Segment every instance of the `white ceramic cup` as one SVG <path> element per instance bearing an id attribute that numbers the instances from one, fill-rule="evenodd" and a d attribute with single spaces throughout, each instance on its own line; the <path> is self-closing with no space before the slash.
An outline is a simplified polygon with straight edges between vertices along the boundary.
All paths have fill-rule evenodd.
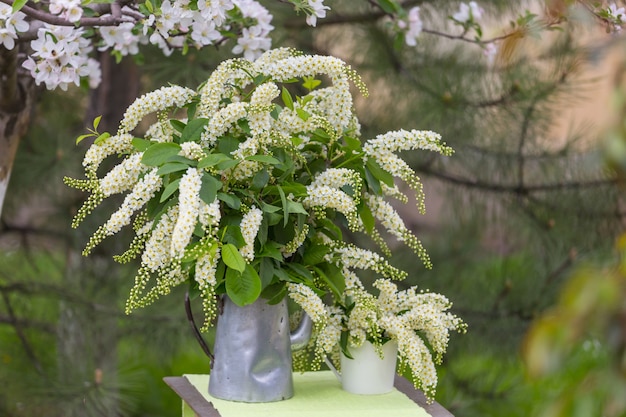
<path id="1" fill-rule="evenodd" d="M 342 354 L 341 357 L 341 374 L 327 360 L 326 362 L 340 380 L 344 390 L 356 394 L 371 395 L 388 393 L 393 389 L 395 372 L 397 357 L 397 342 L 393 340 L 382 345 L 383 355 L 382 360 L 370 342 L 365 341 L 362 346 L 356 348 L 350 347 L 349 351 L 353 358 L 351 359 Z"/>

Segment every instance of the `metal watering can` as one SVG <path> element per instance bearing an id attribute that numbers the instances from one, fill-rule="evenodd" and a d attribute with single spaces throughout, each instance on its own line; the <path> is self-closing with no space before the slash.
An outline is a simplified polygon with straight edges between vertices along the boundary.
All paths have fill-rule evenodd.
<path id="1" fill-rule="evenodd" d="M 312 320 L 305 314 L 297 329 L 291 334 L 286 298 L 276 305 L 270 305 L 263 299 L 258 299 L 252 304 L 242 307 L 235 304 L 226 296 L 220 296 L 214 348 L 212 354 L 195 326 L 187 295 L 186 300 L 187 314 L 194 328 L 196 337 L 211 360 L 211 371 L 208 391 L 214 397 L 227 400 L 245 402 L 269 402 L 287 399 L 293 397 L 292 360 L 291 352 L 306 346 L 311 335 L 312 327 Z"/>

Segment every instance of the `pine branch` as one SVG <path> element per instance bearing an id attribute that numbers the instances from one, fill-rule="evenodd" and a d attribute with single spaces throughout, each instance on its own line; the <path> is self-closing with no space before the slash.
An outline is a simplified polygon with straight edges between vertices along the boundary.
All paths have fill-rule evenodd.
<path id="1" fill-rule="evenodd" d="M 10 224 L 3 219 L 0 222 L 0 237 L 4 234 L 18 234 L 24 237 L 31 235 L 38 236 L 42 236 L 58 238 L 61 240 L 67 240 L 68 236 L 67 233 L 63 233 L 58 231 L 36 227 L 24 226 L 19 226 Z"/>
<path id="2" fill-rule="evenodd" d="M 568 213 L 581 218 L 596 217 L 621 219 L 626 217 L 626 211 L 620 211 L 619 209 L 613 210 L 595 210 L 583 209 L 579 207 L 572 207 L 567 205 L 563 206 L 558 206 L 555 204 L 551 204 L 547 201 L 538 199 L 532 196 L 527 196 L 528 201 L 553 211 L 557 211 L 561 213 Z M 623 184 L 621 180 L 618 184 Z M 612 184 L 607 184 L 608 186 Z"/>
<path id="3" fill-rule="evenodd" d="M 0 315 L 0 324 L 8 324 L 14 326 L 16 325 L 22 328 L 30 328 L 50 334 L 56 334 L 56 326 L 51 323 L 20 318 L 9 316 Z"/>
<path id="4" fill-rule="evenodd" d="M 422 166 L 416 170 L 423 173 L 452 184 L 480 190 L 502 193 L 517 194 L 526 196 L 527 194 L 536 192 L 553 191 L 573 189 L 584 189 L 600 187 L 626 184 L 626 180 L 618 178 L 610 178 L 597 180 L 579 181 L 566 181 L 532 185 L 524 184 L 520 186 L 520 184 L 504 184 L 477 180 L 473 180 L 452 175 L 448 173 L 436 171 L 428 167 Z"/>
<path id="5" fill-rule="evenodd" d="M 9 319 L 9 322 L 13 327 L 22 345 L 27 356 L 32 363 L 38 374 L 44 376 L 43 368 L 40 361 L 39 361 L 34 352 L 34 351 L 22 329 L 21 322 L 17 318 L 12 307 L 8 294 L 2 291 L 2 297 L 4 301 L 7 311 Z"/>
<path id="6" fill-rule="evenodd" d="M 159 315 L 161 316 L 134 314 L 127 316 L 122 310 L 90 301 L 82 295 L 67 291 L 64 287 L 36 282 L 12 282 L 8 284 L 0 285 L 0 293 L 5 294 L 16 293 L 27 296 L 31 295 L 36 296 L 55 298 L 68 302 L 85 306 L 92 311 L 108 316 L 122 317 L 126 319 L 134 319 L 140 321 L 149 321 L 162 322 L 178 320 L 167 315 Z"/>

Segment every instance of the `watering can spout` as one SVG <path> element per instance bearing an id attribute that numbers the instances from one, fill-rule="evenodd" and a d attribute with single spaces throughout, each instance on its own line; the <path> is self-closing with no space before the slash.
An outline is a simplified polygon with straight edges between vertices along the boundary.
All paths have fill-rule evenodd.
<path id="1" fill-rule="evenodd" d="M 306 347 L 311 337 L 313 324 L 311 318 L 305 313 L 302 318 L 298 326 L 290 335 L 291 348 L 293 351 L 301 349 Z"/>

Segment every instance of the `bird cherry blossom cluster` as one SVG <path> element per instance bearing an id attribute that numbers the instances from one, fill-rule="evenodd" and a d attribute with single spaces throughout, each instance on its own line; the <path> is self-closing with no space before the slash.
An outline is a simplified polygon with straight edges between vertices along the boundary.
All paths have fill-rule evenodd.
<path id="1" fill-rule="evenodd" d="M 339 356 L 341 351 L 349 357 L 350 348 L 360 347 L 366 340 L 372 343 L 379 355 L 383 355 L 382 345 L 394 340 L 398 345 L 399 370 L 406 367 L 410 369 L 414 385 L 424 391 L 429 401 L 433 401 L 437 384 L 436 365 L 441 363 L 449 342 L 451 331 L 466 332 L 467 326 L 462 320 L 448 311 L 453 304 L 444 296 L 436 293 L 420 291 L 415 287 L 400 291 L 391 280 L 383 278 L 375 281 L 373 286 L 378 292 L 377 297 L 367 291 L 358 279 L 348 284 L 342 298 L 336 299 L 334 305 L 326 305 L 316 293 L 304 285 L 295 283 L 289 284 L 291 298 L 299 304 L 315 323 L 315 336 L 311 342 L 317 358 L 333 357 L 337 367 L 340 363 Z"/>
<path id="2" fill-rule="evenodd" d="M 116 133 L 98 133 L 96 122 L 91 134 L 98 136 L 84 156 L 85 179 L 65 179 L 66 184 L 91 193 L 73 221 L 74 228 L 111 196 L 122 195 L 121 203 L 89 239 L 83 254 L 88 255 L 95 247 L 124 228 L 132 228 L 134 235 L 127 251 L 113 258 L 122 263 L 138 258 L 138 269 L 126 306 L 127 313 L 151 303 L 181 284 L 197 288 L 203 300 L 206 329 L 216 314 L 215 296 L 229 296 L 237 305 L 246 305 L 261 297 L 273 302 L 307 289 L 319 296 L 328 293 L 338 301 L 361 290 L 359 271 L 370 270 L 386 279 L 404 279 L 408 274 L 390 264 L 383 234 L 404 243 L 419 255 L 427 269 L 432 265 L 419 240 L 406 226 L 388 200 L 408 201 L 394 182 L 399 179 L 421 194 L 418 177 L 397 154 L 401 152 L 423 150 L 451 156 L 452 151 L 434 131 L 400 130 L 363 141 L 354 108 L 351 84 L 365 96 L 368 91 L 358 75 L 345 62 L 330 56 L 305 55 L 289 48 L 269 50 L 253 61 L 242 58 L 223 61 L 198 90 L 171 85 L 143 95 L 128 107 Z M 381 245 L 382 254 L 346 242 L 344 235 L 347 231 L 368 236 Z M 304 303 L 318 298 L 307 297 L 298 300 L 307 312 L 314 311 Z M 156 113 L 156 122 L 146 123 Z"/>

